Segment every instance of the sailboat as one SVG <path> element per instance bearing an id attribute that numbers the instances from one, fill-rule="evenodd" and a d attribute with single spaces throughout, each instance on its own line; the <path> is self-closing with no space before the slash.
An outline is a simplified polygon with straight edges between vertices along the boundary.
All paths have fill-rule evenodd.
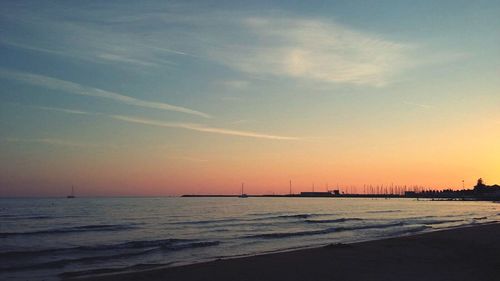
<path id="1" fill-rule="evenodd" d="M 71 194 L 66 197 L 68 198 L 75 198 L 74 191 L 74 186 L 72 186 Z"/>
<path id="2" fill-rule="evenodd" d="M 237 197 L 242 198 L 247 198 L 248 196 L 248 195 L 244 193 L 244 183 L 242 183 L 241 188 L 241 195 Z"/>

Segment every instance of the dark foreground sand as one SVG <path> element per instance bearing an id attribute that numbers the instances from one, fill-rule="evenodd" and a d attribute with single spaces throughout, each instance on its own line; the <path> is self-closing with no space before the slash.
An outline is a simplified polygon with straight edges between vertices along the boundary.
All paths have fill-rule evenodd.
<path id="1" fill-rule="evenodd" d="M 118 280 L 177 280 L 181 281 L 200 280 L 233 281 L 254 280 L 258 281 L 275 280 L 285 281 L 302 280 L 354 280 L 358 281 L 375 280 L 395 280 L 399 281 L 410 280 L 465 280 L 469 281 L 486 280 L 500 281 L 500 223 L 435 232 L 418 235 L 345 245 L 333 245 L 319 248 L 210 262 L 171 268 L 165 268 L 131 273 L 111 275 L 90 278 L 84 280 L 101 280 L 105 281 Z"/>

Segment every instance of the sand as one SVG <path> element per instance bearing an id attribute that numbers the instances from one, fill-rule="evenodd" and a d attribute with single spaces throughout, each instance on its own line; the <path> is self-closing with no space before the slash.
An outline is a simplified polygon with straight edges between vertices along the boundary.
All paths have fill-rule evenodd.
<path id="1" fill-rule="evenodd" d="M 343 245 L 332 245 L 318 248 L 232 259 L 221 260 L 184 266 L 110 275 L 95 276 L 84 280 L 120 281 L 137 280 L 170 280 L 189 281 L 194 280 L 241 281 L 249 280 L 262 281 L 272 280 L 287 281 L 301 280 L 305 281 L 314 280 L 398 280 L 465 280 L 469 281 L 486 280 L 500 280 L 500 223 L 433 232 L 417 235 Z"/>

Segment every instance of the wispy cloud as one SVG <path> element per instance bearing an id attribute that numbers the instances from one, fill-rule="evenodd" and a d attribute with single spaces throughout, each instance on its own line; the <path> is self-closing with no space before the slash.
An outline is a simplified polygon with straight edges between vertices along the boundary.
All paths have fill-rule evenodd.
<path id="1" fill-rule="evenodd" d="M 239 124 L 249 123 L 250 121 L 251 120 L 243 119 L 238 119 L 240 120 L 236 120 L 229 122 L 229 123 L 234 125 Z"/>
<path id="2" fill-rule="evenodd" d="M 200 11 L 196 5 L 174 3 L 150 4 L 140 9 L 133 9 L 113 3 L 108 3 L 98 6 L 86 6 L 67 16 L 67 6 L 63 4 L 53 4 L 50 9 L 35 12 L 13 6 L 15 17 L 9 13 L 2 13 L 6 26 L 2 41 L 12 46 L 59 55 L 67 55 L 86 60 L 141 67 L 175 66 L 181 58 L 199 58 L 215 62 L 257 78 L 284 77 L 331 83 L 342 83 L 371 86 L 382 86 L 390 83 L 408 68 L 441 62 L 460 60 L 466 57 L 451 50 L 440 52 L 413 42 L 401 42 L 376 33 L 363 31 L 320 17 L 313 18 L 282 12 L 269 12 L 264 15 L 251 14 L 247 11 L 226 11 L 206 9 Z M 39 40 L 24 36 L 18 30 L 29 30 L 25 33 L 43 34 Z M 244 84 L 233 84 L 238 87 Z"/>
<path id="3" fill-rule="evenodd" d="M 161 27 L 169 33 L 167 38 L 165 32 L 159 32 L 153 29 L 148 29 L 148 34 L 144 34 L 145 30 L 137 27 L 151 22 L 162 23 L 161 16 L 168 16 L 167 12 L 162 13 L 137 10 L 133 11 L 113 4 L 103 5 L 99 8 L 87 6 L 73 11 L 72 15 L 67 14 L 67 6 L 63 3 L 51 5 L 51 9 L 41 9 L 34 12 L 30 9 L 23 9 L 21 5 L 12 5 L 0 13 L 5 27 L 0 43 L 14 47 L 84 60 L 96 63 L 108 63 L 114 65 L 145 67 L 156 67 L 173 63 L 165 57 L 194 56 L 172 46 L 170 36 L 170 28 Z M 126 17 L 122 15 L 134 12 L 135 16 Z M 28 33 L 36 33 L 37 36 L 23 36 Z"/>
<path id="4" fill-rule="evenodd" d="M 123 51 L 118 51 L 115 49 L 111 49 L 103 47 L 96 49 L 86 47 L 81 49 L 77 48 L 70 48 L 62 49 L 51 47 L 42 47 L 27 43 L 13 41 L 13 40 L 0 39 L 0 44 L 23 49 L 33 51 L 75 59 L 87 61 L 94 63 L 121 63 L 130 64 L 141 67 L 150 67 L 154 66 L 167 65 L 171 66 L 173 64 L 171 61 L 164 59 L 158 57 L 154 59 L 145 59 L 134 56 Z"/>
<path id="5" fill-rule="evenodd" d="M 29 107 L 46 110 L 64 112 L 64 113 L 77 114 L 86 115 L 90 115 L 90 113 L 88 112 L 78 110 L 70 109 L 59 108 L 40 106 L 29 106 Z"/>
<path id="6" fill-rule="evenodd" d="M 235 136 L 257 138 L 277 140 L 297 140 L 300 138 L 294 137 L 266 134 L 256 132 L 235 130 L 205 126 L 205 125 L 190 123 L 185 123 L 165 122 L 154 120 L 141 118 L 131 117 L 119 115 L 110 115 L 111 118 L 127 122 L 161 127 L 185 129 L 200 132 L 218 134 Z"/>
<path id="7" fill-rule="evenodd" d="M 33 105 L 28 105 L 12 102 L 6 102 L 3 104 L 8 104 L 16 106 L 20 106 L 43 110 L 54 111 L 72 114 L 87 115 L 93 115 L 93 113 L 91 113 L 84 111 L 72 109 L 60 108 L 56 107 L 52 107 Z"/>
<path id="8" fill-rule="evenodd" d="M 97 144 L 77 142 L 68 140 L 53 138 L 2 138 L 1 140 L 5 142 L 22 143 L 40 143 L 49 145 L 62 146 L 73 147 L 86 148 L 107 147 L 109 148 L 114 147 L 118 147 L 115 145 Z"/>
<path id="9" fill-rule="evenodd" d="M 248 82 L 250 81 L 242 80 L 227 80 L 223 81 L 219 81 L 215 83 L 219 85 L 220 85 L 230 90 L 239 90 L 247 88 L 250 83 Z"/>
<path id="10" fill-rule="evenodd" d="M 0 40 L 0 44 L 6 45 L 11 47 L 15 47 L 24 49 L 34 51 L 51 54 L 63 56 L 65 56 L 68 54 L 65 52 L 59 51 L 47 48 L 39 47 L 35 45 L 26 44 L 17 42 L 9 41 L 11 40 L 6 40 L 5 38 L 1 38 Z"/>
<path id="11" fill-rule="evenodd" d="M 245 18 L 240 25 L 247 36 L 255 39 L 246 44 L 232 44 L 209 50 L 209 55 L 229 66 L 241 71 L 253 74 L 283 76 L 320 81 L 359 84 L 374 86 L 381 86 L 390 82 L 392 77 L 413 62 L 410 53 L 411 47 L 407 44 L 391 41 L 376 35 L 360 32 L 333 22 L 319 19 L 302 19 L 293 17 Z"/>
<path id="12" fill-rule="evenodd" d="M 405 102 L 407 101 L 403 102 L 408 105 L 414 106 L 424 109 L 430 109 L 433 107 L 430 105 L 417 103 L 409 102 Z"/>
<path id="13" fill-rule="evenodd" d="M 129 63 L 145 66 L 153 66 L 158 64 L 152 62 L 135 59 L 116 54 L 104 53 L 100 54 L 97 54 L 97 57 L 106 60 L 118 62 Z"/>
<path id="14" fill-rule="evenodd" d="M 50 89 L 62 91 L 71 94 L 89 96 L 113 100 L 122 103 L 142 107 L 178 112 L 188 114 L 195 115 L 207 118 L 211 116 L 205 113 L 187 108 L 173 105 L 161 102 L 152 102 L 139 99 L 113 92 L 96 88 L 86 86 L 76 83 L 42 75 L 14 71 L 2 69 L 0 69 L 0 77 L 19 81 L 25 83 Z"/>
<path id="15" fill-rule="evenodd" d="M 120 115 L 109 115 L 102 113 L 97 113 L 87 112 L 71 109 L 49 107 L 29 106 L 38 109 L 55 111 L 72 114 L 82 114 L 103 116 L 128 123 L 138 124 L 168 128 L 173 128 L 182 129 L 206 133 L 225 135 L 243 137 L 277 140 L 299 140 L 302 138 L 287 136 L 275 135 L 249 131 L 220 128 L 193 123 L 167 122 L 142 118 Z"/>

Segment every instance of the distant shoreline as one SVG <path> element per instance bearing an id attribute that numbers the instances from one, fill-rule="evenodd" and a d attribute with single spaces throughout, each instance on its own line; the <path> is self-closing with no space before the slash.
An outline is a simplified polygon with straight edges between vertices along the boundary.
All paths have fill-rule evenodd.
<path id="1" fill-rule="evenodd" d="M 456 228 L 415 235 L 349 244 L 334 244 L 322 247 L 239 258 L 233 258 L 169 268 L 162 268 L 140 271 L 81 278 L 77 280 L 97 281 L 134 280 L 180 280 L 187 281 L 216 280 L 220 281 L 233 280 L 253 280 L 257 281 L 280 280 L 386 280 L 498 280 L 498 270 L 500 263 L 500 222 L 469 227 Z M 72 280 L 70 275 L 65 275 L 62 280 Z"/>
<path id="2" fill-rule="evenodd" d="M 438 196 L 434 197 L 426 196 L 409 196 L 394 194 L 351 194 L 329 195 L 324 195 L 320 194 L 316 195 L 289 194 L 279 195 L 256 195 L 246 194 L 246 197 L 261 198 L 361 198 L 396 199 L 417 199 L 441 201 L 500 201 L 500 196 L 486 197 L 477 196 L 475 197 L 456 197 Z M 211 198 L 209 197 L 218 198 L 237 198 L 241 195 L 232 195 L 216 194 L 212 195 L 208 194 L 186 194 L 179 197 L 186 198 Z"/>

